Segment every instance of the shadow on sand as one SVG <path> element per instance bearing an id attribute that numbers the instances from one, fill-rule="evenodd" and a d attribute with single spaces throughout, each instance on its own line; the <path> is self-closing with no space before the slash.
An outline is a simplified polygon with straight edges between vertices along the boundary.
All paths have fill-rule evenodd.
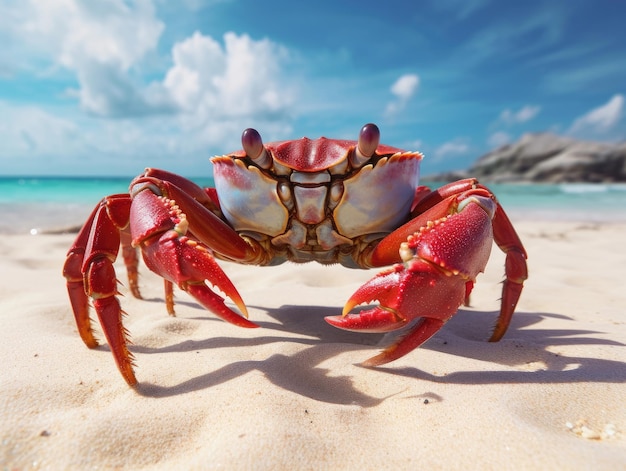
<path id="1" fill-rule="evenodd" d="M 618 383 L 626 382 L 626 364 L 620 361 L 583 357 L 574 357 L 556 353 L 559 346 L 584 345 L 625 346 L 618 342 L 599 337 L 604 333 L 585 330 L 569 329 L 548 330 L 539 328 L 544 318 L 557 318 L 574 323 L 572 319 L 559 314 L 519 312 L 515 315 L 504 339 L 498 343 L 486 343 L 490 327 L 494 323 L 497 313 L 462 309 L 436 335 L 421 348 L 491 363 L 495 366 L 492 371 L 459 371 L 437 376 L 413 367 L 393 367 L 393 363 L 383 367 L 369 368 L 380 373 L 398 375 L 416 380 L 452 384 L 547 383 L 595 382 Z M 276 354 L 262 361 L 239 361 L 173 386 L 167 387 L 142 382 L 136 387 L 139 394 L 150 397 L 166 397 L 209 388 L 254 371 L 259 371 L 276 386 L 318 401 L 337 404 L 353 404 L 370 408 L 386 400 L 367 395 L 355 388 L 349 376 L 329 376 L 329 370 L 317 366 L 326 360 L 346 351 L 362 350 L 364 346 L 379 346 L 372 349 L 372 355 L 391 341 L 382 334 L 362 334 L 334 329 L 323 320 L 324 316 L 337 314 L 341 308 L 335 307 L 285 305 L 275 309 L 262 308 L 277 322 L 260 322 L 259 333 L 268 332 L 273 334 L 249 338 L 217 337 L 199 341 L 191 340 L 160 348 L 151 348 L 134 345 L 132 351 L 142 354 L 209 350 L 219 348 L 243 348 L 282 342 L 291 342 L 311 346 L 292 355 Z M 528 364 L 541 365 L 532 371 L 527 368 Z M 222 322 L 216 319 L 202 316 L 202 320 Z M 507 366 L 498 370 L 498 365 Z M 289 331 L 289 335 L 279 335 Z"/>

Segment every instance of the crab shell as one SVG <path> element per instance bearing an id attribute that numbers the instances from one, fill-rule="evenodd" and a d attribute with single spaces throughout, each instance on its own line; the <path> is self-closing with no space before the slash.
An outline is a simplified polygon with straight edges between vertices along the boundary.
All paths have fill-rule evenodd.
<path id="1" fill-rule="evenodd" d="M 270 243 L 275 254 L 269 264 L 276 264 L 288 260 L 298 262 L 317 261 L 321 263 L 338 263 L 350 267 L 363 267 L 359 257 L 363 249 L 408 221 L 419 180 L 419 165 L 423 155 L 379 144 L 371 156 L 363 156 L 356 141 L 321 138 L 312 140 L 307 138 L 266 144 L 255 159 L 243 151 L 213 158 L 215 186 L 221 210 L 228 223 L 243 236 Z"/>

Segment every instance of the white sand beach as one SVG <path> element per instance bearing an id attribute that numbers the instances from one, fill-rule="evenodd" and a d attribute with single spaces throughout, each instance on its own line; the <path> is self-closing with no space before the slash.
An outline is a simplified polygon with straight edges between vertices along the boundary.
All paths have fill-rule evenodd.
<path id="1" fill-rule="evenodd" d="M 367 369 L 357 364 L 374 355 L 387 340 L 381 335 L 344 332 L 327 325 L 322 317 L 339 313 L 349 295 L 376 272 L 308 264 L 261 268 L 222 263 L 249 308 L 250 317 L 261 329 L 241 329 L 216 318 L 183 293 L 177 290 L 177 318 L 168 317 L 163 303 L 162 281 L 142 266 L 141 287 L 146 300 L 135 300 L 122 285 L 125 324 L 131 333 L 139 386 L 134 390 L 124 382 L 105 343 L 93 351 L 85 347 L 77 333 L 60 270 L 74 235 L 7 235 L 0 238 L 0 353 L 3 363 L 0 379 L 0 468 L 5 469 L 256 469 L 359 469 L 533 469 L 626 469 L 626 261 L 625 224 L 558 222 L 522 220 L 515 224 L 528 252 L 530 274 L 510 328 L 499 344 L 486 342 L 498 310 L 504 258 L 495 246 L 486 272 L 479 277 L 470 308 L 464 308 L 423 347 L 384 367 Z M 125 275 L 119 263 L 119 279 L 125 283 Z"/>

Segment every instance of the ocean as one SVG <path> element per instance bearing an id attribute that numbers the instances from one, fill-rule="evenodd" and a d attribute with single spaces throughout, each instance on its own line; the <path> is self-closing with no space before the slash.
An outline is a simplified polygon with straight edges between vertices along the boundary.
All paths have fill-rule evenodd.
<path id="1" fill-rule="evenodd" d="M 73 177 L 0 177 L 0 234 L 34 234 L 53 231 L 61 231 L 81 225 L 94 207 L 103 196 L 127 192 L 131 178 Z M 497 184 L 489 185 L 513 221 L 523 219 L 600 222 L 626 222 L 626 184 L 582 184 Z M 206 177 L 193 180 L 202 186 L 212 186 L 212 178 Z M 440 185 L 428 182 L 432 188 Z"/>

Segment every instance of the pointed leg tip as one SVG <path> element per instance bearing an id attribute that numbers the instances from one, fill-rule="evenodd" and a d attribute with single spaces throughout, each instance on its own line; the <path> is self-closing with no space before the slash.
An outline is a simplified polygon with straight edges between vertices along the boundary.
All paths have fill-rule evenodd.
<path id="1" fill-rule="evenodd" d="M 127 345 L 131 343 L 127 338 L 123 348 L 120 350 L 113 347 L 109 343 L 117 366 L 120 373 L 129 386 L 134 387 L 137 383 L 137 381 L 134 370 L 136 366 L 134 355 L 128 350 Z"/>
<path id="2" fill-rule="evenodd" d="M 133 369 L 132 366 L 128 366 L 128 367 L 120 371 L 124 379 L 129 386 L 135 388 L 138 383 Z"/>
<path id="3" fill-rule="evenodd" d="M 95 337 L 92 336 L 88 338 L 83 338 L 83 341 L 88 348 L 90 349 L 94 349 L 98 347 L 99 345 L 99 343 Z"/>
<path id="4" fill-rule="evenodd" d="M 501 340 L 505 334 L 508 329 L 508 322 L 506 322 L 501 325 L 500 323 L 497 323 L 488 341 L 491 342 L 497 342 Z"/>
<path id="5" fill-rule="evenodd" d="M 128 385 L 133 388 L 136 389 L 138 386 L 138 382 L 134 376 L 131 378 L 125 378 Z"/>
<path id="6" fill-rule="evenodd" d="M 360 366 L 367 368 L 373 368 L 381 365 L 387 362 L 381 362 L 374 357 L 372 357 L 360 363 Z"/>
<path id="7" fill-rule="evenodd" d="M 395 359 L 389 355 L 390 351 L 384 350 L 379 353 L 379 354 L 372 357 L 360 363 L 360 365 L 367 368 L 371 368 L 381 366 L 390 362 Z"/>

